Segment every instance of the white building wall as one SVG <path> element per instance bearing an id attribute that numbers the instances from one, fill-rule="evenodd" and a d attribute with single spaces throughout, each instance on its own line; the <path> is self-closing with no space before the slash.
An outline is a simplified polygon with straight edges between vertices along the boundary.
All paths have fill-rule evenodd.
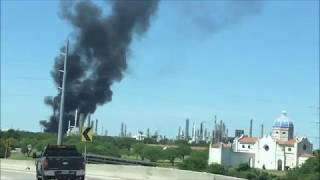
<path id="1" fill-rule="evenodd" d="M 212 164 L 214 163 L 221 164 L 221 148 L 212 148 L 211 143 L 209 146 L 209 155 L 208 164 Z"/>
<path id="2" fill-rule="evenodd" d="M 287 166 L 292 169 L 293 168 L 295 168 L 297 164 L 296 163 L 296 159 L 295 154 L 294 152 L 288 153 L 290 152 L 286 151 L 286 161 L 285 166 Z"/>
<path id="3" fill-rule="evenodd" d="M 263 167 L 263 166 L 267 169 L 274 170 L 272 169 L 276 169 L 276 153 L 277 149 L 275 140 L 272 139 L 271 136 L 264 136 L 264 137 L 260 139 L 257 143 L 258 148 L 257 146 L 256 160 L 255 167 L 258 168 L 262 169 Z M 268 146 L 268 148 L 265 147 Z M 269 150 L 266 150 L 267 149 Z"/>
<path id="4" fill-rule="evenodd" d="M 310 158 L 307 157 L 299 157 L 298 160 L 298 167 L 301 167 L 302 164 L 305 163 L 306 160 Z"/>
<path id="5" fill-rule="evenodd" d="M 256 144 L 247 144 L 238 142 L 237 149 L 235 149 L 235 152 L 251 153 L 255 153 L 256 150 L 255 145 Z"/>
<path id="6" fill-rule="evenodd" d="M 233 152 L 232 148 L 230 147 L 223 147 L 222 145 L 218 148 L 210 148 L 209 151 L 209 157 L 208 164 L 216 163 L 220 164 L 224 166 L 228 166 L 235 167 L 242 163 L 247 163 L 249 164 L 251 158 L 251 166 L 254 167 L 254 165 L 255 157 L 253 153 L 249 153 Z"/>
<path id="7" fill-rule="evenodd" d="M 285 159 L 285 155 L 284 146 L 277 144 L 276 145 L 276 152 L 275 165 L 274 169 L 277 170 L 284 170 L 284 162 L 286 161 Z M 278 169 L 278 166 L 282 167 L 280 168 L 282 169 Z"/>

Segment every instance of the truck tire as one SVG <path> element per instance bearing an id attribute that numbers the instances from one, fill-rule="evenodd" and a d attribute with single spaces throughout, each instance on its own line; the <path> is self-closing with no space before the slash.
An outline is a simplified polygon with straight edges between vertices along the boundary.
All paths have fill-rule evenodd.
<path id="1" fill-rule="evenodd" d="M 42 180 L 42 179 L 41 175 L 40 177 L 38 171 L 36 169 L 36 176 L 37 180 Z"/>
<path id="2" fill-rule="evenodd" d="M 85 176 L 78 176 L 77 178 L 74 179 L 74 180 L 84 180 L 85 179 Z M 72 179 L 73 180 L 73 179 Z"/>

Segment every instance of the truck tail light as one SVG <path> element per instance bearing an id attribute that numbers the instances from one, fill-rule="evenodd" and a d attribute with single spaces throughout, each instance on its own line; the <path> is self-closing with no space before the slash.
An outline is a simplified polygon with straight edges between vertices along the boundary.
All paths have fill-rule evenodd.
<path id="1" fill-rule="evenodd" d="M 48 159 L 44 159 L 43 163 L 43 167 L 44 169 L 48 169 L 48 164 L 49 166 L 48 162 Z"/>
<path id="2" fill-rule="evenodd" d="M 82 159 L 81 164 L 81 169 L 85 169 L 85 164 L 86 164 L 84 159 L 83 161 Z"/>

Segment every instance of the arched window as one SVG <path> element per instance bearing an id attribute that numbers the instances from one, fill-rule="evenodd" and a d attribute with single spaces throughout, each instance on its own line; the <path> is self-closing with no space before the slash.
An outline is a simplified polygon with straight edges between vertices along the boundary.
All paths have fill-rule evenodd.
<path id="1" fill-rule="evenodd" d="M 306 150 L 307 148 L 306 144 L 303 144 L 303 150 Z"/>

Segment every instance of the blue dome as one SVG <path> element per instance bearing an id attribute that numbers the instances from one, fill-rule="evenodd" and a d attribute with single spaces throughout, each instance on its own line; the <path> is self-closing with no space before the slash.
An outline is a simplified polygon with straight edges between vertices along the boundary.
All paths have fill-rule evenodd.
<path id="1" fill-rule="evenodd" d="M 282 111 L 282 112 L 281 116 L 274 121 L 273 126 L 274 127 L 284 127 L 286 128 L 293 127 L 293 125 L 292 120 L 291 122 L 287 116 L 287 115 L 286 111 Z"/>

